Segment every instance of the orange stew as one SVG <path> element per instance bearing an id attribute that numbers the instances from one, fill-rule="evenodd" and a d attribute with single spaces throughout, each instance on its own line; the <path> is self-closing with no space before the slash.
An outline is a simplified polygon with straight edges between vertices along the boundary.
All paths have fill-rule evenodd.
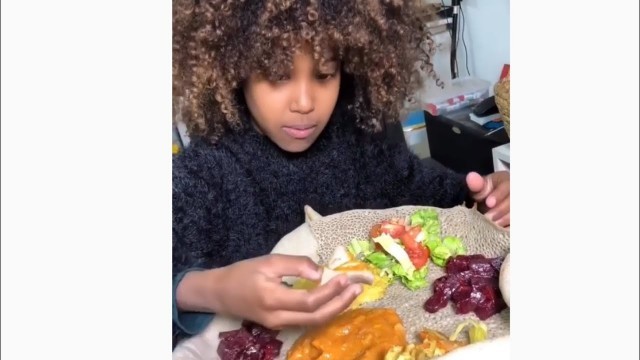
<path id="1" fill-rule="evenodd" d="M 288 354 L 287 360 L 314 360 L 318 359 L 327 360 L 335 359 L 344 360 L 358 359 L 363 360 L 382 360 L 389 349 L 394 346 L 406 346 L 406 332 L 397 313 L 391 309 L 376 309 L 360 308 L 353 310 L 346 311 L 327 324 L 309 331 L 298 339 L 294 344 Z"/>

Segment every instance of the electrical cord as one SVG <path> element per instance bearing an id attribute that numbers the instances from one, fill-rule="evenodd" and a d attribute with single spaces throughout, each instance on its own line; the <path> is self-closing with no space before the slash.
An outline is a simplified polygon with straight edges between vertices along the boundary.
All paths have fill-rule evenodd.
<path id="1" fill-rule="evenodd" d="M 461 27 L 461 31 L 458 32 L 456 38 L 456 45 L 460 43 L 460 36 L 461 38 L 465 54 L 465 66 L 467 74 L 470 76 L 470 71 L 468 65 L 468 49 L 466 43 L 465 36 L 464 38 L 465 26 L 466 22 L 465 19 L 464 12 L 461 4 L 459 8 L 461 15 L 461 26 L 459 22 L 457 27 Z M 441 0 L 441 4 L 443 9 L 451 8 L 451 6 L 445 5 L 444 0 Z M 456 72 L 460 73 L 459 72 L 459 64 L 456 56 L 455 63 Z M 452 40 L 453 40 L 453 31 L 447 27 L 449 33 Z"/>

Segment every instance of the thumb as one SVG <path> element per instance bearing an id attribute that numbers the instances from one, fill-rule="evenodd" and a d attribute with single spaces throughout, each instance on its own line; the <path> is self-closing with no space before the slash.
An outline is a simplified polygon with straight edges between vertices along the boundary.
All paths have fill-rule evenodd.
<path id="1" fill-rule="evenodd" d="M 493 189 L 492 181 L 488 178 L 483 177 L 479 174 L 475 172 L 470 172 L 466 178 L 467 185 L 471 193 L 472 198 L 476 201 L 481 201 L 485 199 L 489 195 Z"/>
<path id="2" fill-rule="evenodd" d="M 309 280 L 316 281 L 321 279 L 322 271 L 321 267 L 318 265 L 308 257 L 304 256 L 298 256 L 278 254 L 271 254 L 268 259 L 268 270 L 272 276 L 278 277 L 289 276 L 301 277 Z"/>

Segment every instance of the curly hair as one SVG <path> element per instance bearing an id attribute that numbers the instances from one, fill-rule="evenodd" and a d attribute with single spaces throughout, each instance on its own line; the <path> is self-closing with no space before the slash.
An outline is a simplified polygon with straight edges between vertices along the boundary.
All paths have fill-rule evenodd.
<path id="1" fill-rule="evenodd" d="M 241 111 L 245 105 L 241 94 L 242 82 L 252 74 L 260 74 L 270 79 L 290 71 L 295 52 L 305 45 L 312 49 L 314 60 L 321 64 L 327 61 L 338 60 L 353 95 L 346 106 L 354 116 L 358 127 L 367 131 L 377 132 L 384 126 L 383 122 L 397 120 L 404 101 L 422 82 L 421 73 L 431 74 L 437 80 L 431 61 L 434 50 L 433 40 L 426 26 L 438 9 L 435 5 L 427 5 L 423 0 L 173 0 L 173 59 L 174 99 L 183 99 L 184 108 L 180 112 L 190 134 L 217 141 L 226 130 L 242 128 Z"/>

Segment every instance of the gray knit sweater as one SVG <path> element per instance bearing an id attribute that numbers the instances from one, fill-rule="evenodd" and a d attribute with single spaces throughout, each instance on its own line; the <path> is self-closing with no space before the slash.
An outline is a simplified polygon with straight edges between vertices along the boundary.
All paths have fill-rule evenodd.
<path id="1" fill-rule="evenodd" d="M 406 205 L 426 205 L 446 208 L 462 204 L 468 193 L 463 176 L 439 167 L 433 167 L 422 162 L 403 144 L 390 143 L 386 138 L 369 135 L 357 129 L 349 119 L 334 117 L 314 145 L 302 154 L 287 154 L 247 124 L 241 130 L 229 132 L 215 145 L 203 140 L 194 140 L 188 148 L 173 160 L 173 225 L 174 341 L 201 331 L 214 315 L 178 312 L 175 305 L 175 287 L 188 270 L 221 267 L 241 260 L 269 253 L 280 238 L 304 222 L 303 205 L 309 205 L 321 214 L 326 215 L 353 209 L 380 209 Z"/>

